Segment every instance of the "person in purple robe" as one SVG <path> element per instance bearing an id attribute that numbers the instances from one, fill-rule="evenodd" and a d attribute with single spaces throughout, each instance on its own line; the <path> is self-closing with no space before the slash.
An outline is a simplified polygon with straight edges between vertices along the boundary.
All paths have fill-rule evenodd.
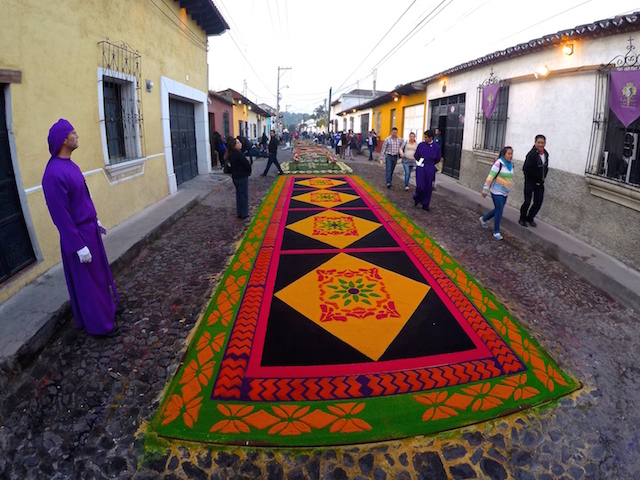
<path id="1" fill-rule="evenodd" d="M 441 151 L 440 147 L 434 140 L 434 134 L 432 130 L 428 130 L 424 132 L 425 141 L 419 144 L 414 155 L 416 162 L 416 190 L 413 196 L 415 206 L 421 203 L 423 209 L 429 211 L 429 207 L 432 193 L 432 187 L 436 172 L 436 165 L 441 161 Z"/>
<path id="2" fill-rule="evenodd" d="M 65 119 L 61 119 L 50 128 L 48 139 L 49 149 L 51 156 L 45 169 L 42 182 L 46 203 L 53 221 L 59 232 L 63 267 L 74 315 L 78 328 L 84 328 L 90 335 L 102 337 L 114 337 L 120 334 L 120 329 L 115 324 L 115 315 L 122 311 L 100 233 L 106 234 L 106 230 L 97 219 L 97 215 L 81 170 L 70 158 L 71 154 L 78 146 L 78 135 L 71 124 Z"/>

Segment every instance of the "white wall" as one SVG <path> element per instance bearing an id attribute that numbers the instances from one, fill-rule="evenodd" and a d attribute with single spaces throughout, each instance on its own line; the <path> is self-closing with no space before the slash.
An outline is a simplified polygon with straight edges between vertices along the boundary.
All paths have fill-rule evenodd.
<path id="1" fill-rule="evenodd" d="M 504 80 L 510 80 L 506 143 L 514 148 L 514 158 L 522 161 L 533 145 L 535 135 L 541 133 L 547 137 L 547 148 L 550 153 L 552 167 L 571 173 L 584 174 L 586 164 L 593 117 L 595 82 L 595 67 L 607 63 L 617 55 L 624 55 L 627 49 L 629 33 L 609 37 L 574 41 L 574 53 L 570 56 L 563 54 L 561 46 L 549 48 L 537 53 L 522 56 L 446 78 L 447 88 L 445 94 L 439 81 L 434 81 L 427 86 L 428 101 L 466 92 L 466 114 L 463 138 L 463 150 L 472 150 L 474 139 L 477 86 L 488 78 L 492 67 L 496 76 Z M 545 65 L 552 71 L 548 77 L 536 79 L 533 74 L 540 67 Z M 431 113 L 428 106 L 427 118 Z M 585 71 L 577 71 L 580 67 Z"/>

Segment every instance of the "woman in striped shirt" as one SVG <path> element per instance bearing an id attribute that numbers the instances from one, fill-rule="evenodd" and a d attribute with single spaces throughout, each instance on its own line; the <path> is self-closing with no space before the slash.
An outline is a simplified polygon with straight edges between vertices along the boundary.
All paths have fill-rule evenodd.
<path id="1" fill-rule="evenodd" d="M 513 149 L 506 145 L 500 152 L 499 158 L 495 161 L 483 186 L 482 196 L 486 197 L 490 192 L 495 208 L 480 218 L 480 222 L 483 228 L 487 228 L 487 220 L 494 218 L 494 231 L 493 236 L 498 240 L 504 239 L 500 233 L 500 223 L 507 197 L 513 186 L 513 177 L 514 175 L 512 157 L 513 159 Z"/>

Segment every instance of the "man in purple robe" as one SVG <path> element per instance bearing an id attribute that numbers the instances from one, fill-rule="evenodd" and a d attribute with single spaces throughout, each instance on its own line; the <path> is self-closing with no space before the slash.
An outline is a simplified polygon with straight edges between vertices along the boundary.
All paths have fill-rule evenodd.
<path id="1" fill-rule="evenodd" d="M 436 170 L 435 165 L 441 161 L 441 151 L 440 147 L 434 140 L 434 134 L 432 130 L 424 131 L 425 141 L 419 144 L 414 155 L 416 162 L 416 190 L 413 196 L 415 206 L 419 203 L 423 204 L 423 209 L 429 211 L 429 206 L 432 193 L 432 185 L 435 178 Z"/>
<path id="2" fill-rule="evenodd" d="M 121 332 L 115 324 L 116 309 L 120 313 L 121 309 L 104 247 L 100 235 L 107 232 L 99 221 L 81 170 L 70 158 L 71 154 L 78 146 L 78 136 L 73 127 L 66 119 L 60 119 L 49 131 L 48 142 L 51 155 L 43 176 L 42 185 L 47 205 L 53 221 L 59 231 L 60 237 L 62 261 L 73 312 L 78 328 L 84 328 L 91 336 L 114 337 Z M 112 297 L 110 287 L 113 291 L 116 303 Z"/>

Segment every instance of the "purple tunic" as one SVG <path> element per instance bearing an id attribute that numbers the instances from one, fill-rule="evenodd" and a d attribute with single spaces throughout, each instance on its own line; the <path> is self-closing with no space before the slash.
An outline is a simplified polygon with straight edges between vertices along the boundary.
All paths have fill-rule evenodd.
<path id="1" fill-rule="evenodd" d="M 414 201 L 427 207 L 429 206 L 432 193 L 432 185 L 435 178 L 436 170 L 435 165 L 441 160 L 441 150 L 439 145 L 434 142 L 429 143 L 421 142 L 418 146 L 414 156 L 417 162 L 416 169 L 416 190 L 413 197 Z M 419 164 L 421 159 L 424 159 L 422 167 Z"/>
<path id="2" fill-rule="evenodd" d="M 88 334 L 102 335 L 113 331 L 116 305 L 111 295 L 110 286 L 118 300 L 106 254 L 98 228 L 96 212 L 80 168 L 70 159 L 65 159 L 53 156 L 48 162 L 42 181 L 43 189 L 47 205 L 53 221 L 59 231 L 63 266 L 73 311 L 78 328 L 85 328 Z M 85 246 L 89 247 L 92 257 L 92 262 L 81 264 L 76 252 Z"/>

